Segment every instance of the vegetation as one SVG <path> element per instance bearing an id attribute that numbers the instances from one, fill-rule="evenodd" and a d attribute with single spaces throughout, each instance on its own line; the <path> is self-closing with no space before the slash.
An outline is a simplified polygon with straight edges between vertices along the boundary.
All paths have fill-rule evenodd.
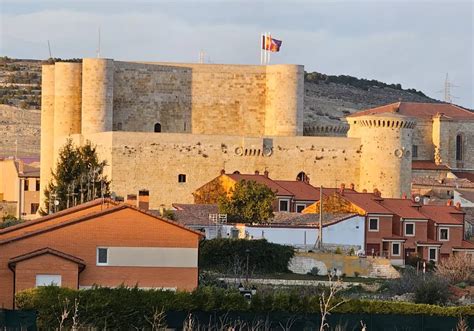
<path id="1" fill-rule="evenodd" d="M 108 163 L 105 161 L 99 161 L 95 147 L 88 140 L 83 146 L 75 146 L 70 138 L 60 150 L 56 169 L 52 174 L 52 179 L 45 190 L 45 201 L 46 211 L 40 210 L 43 215 L 49 210 L 57 212 L 77 203 L 89 201 L 101 196 L 108 196 L 110 182 L 103 173 L 104 168 Z"/>
<path id="2" fill-rule="evenodd" d="M 315 84 L 324 83 L 328 84 L 333 83 L 347 85 L 362 89 L 366 91 L 373 87 L 382 88 L 390 88 L 398 90 L 402 90 L 410 92 L 421 96 L 426 97 L 424 93 L 415 89 L 403 89 L 401 84 L 388 84 L 375 80 L 371 80 L 345 75 L 333 76 L 335 75 L 328 75 L 316 72 L 310 72 L 312 73 L 305 72 L 304 78 L 306 82 L 317 83 Z"/>
<path id="3" fill-rule="evenodd" d="M 19 220 L 15 217 L 11 215 L 7 215 L 2 218 L 2 222 L 0 224 L 0 229 L 2 229 L 15 225 L 19 224 L 23 222 L 22 220 Z"/>
<path id="4" fill-rule="evenodd" d="M 470 262 L 466 256 L 456 255 L 452 255 L 448 258 L 440 260 L 437 266 L 436 273 L 441 277 L 447 280 L 451 284 L 455 284 L 463 282 L 468 282 L 474 279 L 474 269 Z"/>
<path id="5" fill-rule="evenodd" d="M 204 269 L 233 275 L 237 277 L 246 275 L 247 271 L 247 255 L 248 257 L 248 270 L 250 274 L 274 273 L 279 272 L 288 272 L 287 266 L 290 260 L 294 255 L 294 248 L 289 246 L 285 246 L 267 242 L 266 240 L 249 240 L 241 239 L 237 240 L 229 239 L 213 239 L 200 242 L 199 255 L 199 266 Z"/>
<path id="6" fill-rule="evenodd" d="M 223 195 L 219 198 L 218 205 L 220 214 L 221 213 L 227 214 L 230 221 L 233 221 L 247 223 L 262 223 L 273 217 L 273 209 L 272 204 L 275 198 L 275 194 L 271 189 L 264 185 L 253 181 L 248 181 L 242 180 L 236 184 L 230 195 Z"/>
<path id="7" fill-rule="evenodd" d="M 320 314 L 320 295 L 314 293 L 305 293 L 295 290 L 283 290 L 266 293 L 256 293 L 249 302 L 236 290 L 223 289 L 212 287 L 202 287 L 191 293 L 154 290 L 141 290 L 137 288 L 93 288 L 79 291 L 65 288 L 50 286 L 36 288 L 19 293 L 16 297 L 17 306 L 21 309 L 34 309 L 38 311 L 38 328 L 43 329 L 56 329 L 60 321 L 64 327 L 70 327 L 74 324 L 72 316 L 76 316 L 76 323 L 85 326 L 93 326 L 98 329 L 115 329 L 150 328 L 150 323 L 159 312 L 180 311 L 186 312 L 197 311 L 207 311 L 263 313 Z M 456 307 L 443 307 L 431 305 L 381 301 L 369 301 L 353 300 L 345 302 L 337 296 L 332 302 L 332 313 L 398 314 L 407 315 L 415 315 L 419 314 L 457 317 L 474 315 L 474 306 Z M 66 316 L 64 320 L 60 318 Z"/>

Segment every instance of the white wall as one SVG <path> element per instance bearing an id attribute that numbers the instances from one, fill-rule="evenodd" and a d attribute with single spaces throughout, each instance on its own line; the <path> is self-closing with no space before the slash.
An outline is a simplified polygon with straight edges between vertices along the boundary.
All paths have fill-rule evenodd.
<path id="1" fill-rule="evenodd" d="M 462 207 L 474 207 L 474 201 L 470 201 L 464 198 L 463 198 L 461 193 L 455 190 L 454 191 L 454 196 L 453 201 L 455 205 L 458 202 L 460 202 Z"/>

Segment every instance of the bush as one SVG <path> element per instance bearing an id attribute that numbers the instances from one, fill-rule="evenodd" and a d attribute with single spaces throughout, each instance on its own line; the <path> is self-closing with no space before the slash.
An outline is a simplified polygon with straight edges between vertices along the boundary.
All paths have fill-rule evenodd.
<path id="1" fill-rule="evenodd" d="M 320 271 L 318 267 L 313 267 L 309 273 L 310 274 L 314 276 L 318 276 Z"/>
<path id="2" fill-rule="evenodd" d="M 335 251 L 335 254 L 342 254 L 342 251 L 340 247 L 337 247 Z"/>
<path id="3" fill-rule="evenodd" d="M 449 290 L 447 284 L 447 282 L 435 276 L 431 276 L 433 277 L 429 277 L 424 281 L 420 282 L 415 291 L 415 303 L 418 303 L 442 305 L 446 304 L 449 298 Z"/>
<path id="4" fill-rule="evenodd" d="M 471 265 L 469 260 L 464 256 L 457 255 L 453 255 L 448 258 L 441 260 L 438 264 L 436 272 L 441 277 L 447 280 L 450 284 L 454 284 L 462 282 L 468 282 L 474 273 L 474 269 Z"/>
<path id="5" fill-rule="evenodd" d="M 294 255 L 294 249 L 289 246 L 285 246 L 267 242 L 266 240 L 251 240 L 241 239 L 237 240 L 229 239 L 214 239 L 212 240 L 205 240 L 200 243 L 199 256 L 199 265 L 202 269 L 240 276 L 246 274 L 247 251 L 248 249 L 249 267 L 249 273 L 254 273 L 259 274 L 288 272 L 288 264 L 290 260 Z"/>

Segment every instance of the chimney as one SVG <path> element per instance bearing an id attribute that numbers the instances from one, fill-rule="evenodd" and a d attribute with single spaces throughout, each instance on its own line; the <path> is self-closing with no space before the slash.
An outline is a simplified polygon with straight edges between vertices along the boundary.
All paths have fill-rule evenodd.
<path id="1" fill-rule="evenodd" d="M 220 174 L 223 175 L 225 174 L 225 170 L 223 169 L 221 169 Z"/>
<path id="2" fill-rule="evenodd" d="M 453 204 L 453 202 L 450 198 L 447 202 L 447 206 L 452 206 Z"/>
<path id="3" fill-rule="evenodd" d="M 265 170 L 264 172 L 264 176 L 268 178 L 269 177 L 269 173 L 268 170 Z"/>
<path id="4" fill-rule="evenodd" d="M 455 207 L 457 210 L 461 210 L 461 203 L 460 202 L 456 202 Z"/>
<path id="5" fill-rule="evenodd" d="M 341 195 L 344 195 L 345 188 L 345 184 L 343 183 L 341 183 L 339 192 L 340 192 Z"/>
<path id="6" fill-rule="evenodd" d="M 132 206 L 136 206 L 137 204 L 137 195 L 135 194 L 128 194 L 126 198 L 126 199 L 125 203 Z"/>
<path id="7" fill-rule="evenodd" d="M 259 175 L 260 174 L 258 170 L 255 170 L 255 175 Z"/>
<path id="8" fill-rule="evenodd" d="M 355 189 L 355 185 L 356 184 L 352 183 L 350 185 L 350 190 L 354 191 Z"/>
<path id="9" fill-rule="evenodd" d="M 21 175 L 25 174 L 24 173 L 24 162 L 20 159 L 18 159 L 18 173 Z"/>
<path id="10" fill-rule="evenodd" d="M 144 189 L 139 191 L 138 196 L 137 207 L 140 209 L 147 211 L 149 208 L 149 191 Z"/>

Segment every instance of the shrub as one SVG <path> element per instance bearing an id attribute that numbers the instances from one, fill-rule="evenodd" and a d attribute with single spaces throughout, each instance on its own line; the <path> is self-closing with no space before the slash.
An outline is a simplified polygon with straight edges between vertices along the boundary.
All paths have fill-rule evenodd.
<path id="1" fill-rule="evenodd" d="M 318 267 L 313 267 L 309 273 L 314 276 L 318 276 L 320 271 Z"/>
<path id="2" fill-rule="evenodd" d="M 202 269 L 240 276 L 246 274 L 247 251 L 248 249 L 249 267 L 249 273 L 258 273 L 256 274 L 269 273 L 288 272 L 288 264 L 290 260 L 294 255 L 294 249 L 289 246 L 285 246 L 267 242 L 266 240 L 251 240 L 241 239 L 237 240 L 229 239 L 215 239 L 211 240 L 205 240 L 201 242 L 199 252 L 199 265 Z"/>
<path id="3" fill-rule="evenodd" d="M 340 247 L 337 247 L 335 251 L 335 254 L 342 254 L 342 251 Z"/>
<path id="4" fill-rule="evenodd" d="M 474 271 L 471 265 L 469 260 L 464 256 L 458 255 L 453 255 L 448 258 L 441 260 L 438 264 L 436 272 L 439 276 L 445 279 L 452 284 L 469 281 Z"/>
<path id="5" fill-rule="evenodd" d="M 359 277 L 360 275 L 360 273 L 356 271 L 354 273 L 354 277 Z"/>
<path id="6" fill-rule="evenodd" d="M 419 283 L 415 291 L 415 303 L 434 304 L 438 305 L 442 305 L 446 304 L 449 298 L 449 290 L 446 281 L 439 278 L 435 276 L 430 276 L 426 280 Z"/>

